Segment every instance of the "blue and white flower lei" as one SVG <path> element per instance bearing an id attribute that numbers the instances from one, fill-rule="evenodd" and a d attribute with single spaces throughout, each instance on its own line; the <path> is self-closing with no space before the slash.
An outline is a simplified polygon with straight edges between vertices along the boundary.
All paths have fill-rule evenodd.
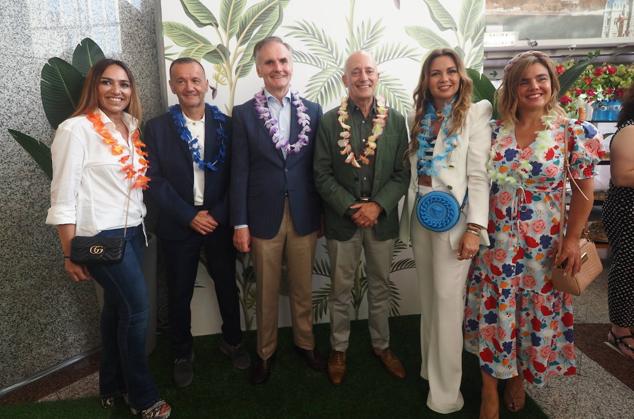
<path id="1" fill-rule="evenodd" d="M 217 107 L 206 103 L 204 109 L 211 111 L 213 119 L 217 122 L 216 135 L 216 140 L 218 144 L 218 153 L 209 161 L 203 160 L 200 153 L 200 148 L 198 142 L 198 138 L 193 138 L 191 133 L 187 126 L 181 107 L 177 104 L 170 107 L 169 111 L 178 133 L 180 139 L 186 143 L 192 155 L 193 160 L 201 170 L 217 171 L 224 162 L 226 157 L 226 147 L 225 143 L 227 139 L 227 134 L 224 128 L 228 117 L 220 111 Z"/>
<path id="2" fill-rule="evenodd" d="M 445 150 L 443 153 L 433 156 L 431 160 L 424 159 L 426 151 L 433 147 L 431 140 L 433 136 L 431 127 L 433 121 L 437 120 L 436 111 L 433 103 L 427 102 L 425 113 L 420 122 L 421 130 L 417 137 L 419 144 L 417 155 L 418 159 L 417 170 L 419 175 L 438 176 L 439 172 L 439 168 L 445 167 L 445 163 L 449 155 L 456 147 L 458 143 L 458 133 L 448 135 L 448 129 L 453 107 L 453 100 L 444 105 L 442 113 L 443 118 L 439 132 L 439 137 L 441 132 L 444 136 Z"/>

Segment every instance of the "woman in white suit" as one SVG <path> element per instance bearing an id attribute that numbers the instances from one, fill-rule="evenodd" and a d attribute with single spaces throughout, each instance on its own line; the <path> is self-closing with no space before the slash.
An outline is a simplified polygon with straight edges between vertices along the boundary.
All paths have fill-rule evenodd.
<path id="1" fill-rule="evenodd" d="M 462 328 L 466 282 L 471 260 L 481 245 L 489 245 L 486 230 L 488 214 L 489 181 L 486 168 L 491 142 L 491 104 L 486 101 L 471 104 L 472 83 L 459 56 L 452 49 L 438 49 L 431 52 L 423 64 L 418 85 L 414 93 L 415 115 L 412 127 L 409 154 L 411 165 L 411 181 L 401 219 L 401 240 L 412 243 L 415 258 L 421 305 L 421 377 L 429 381 L 428 408 L 440 413 L 449 413 L 461 410 L 464 403 L 460 390 L 463 345 Z M 443 191 L 454 197 L 460 209 L 460 215 L 456 224 L 447 231 L 439 232 L 423 227 L 419 221 L 416 207 L 419 200 L 431 191 Z"/>

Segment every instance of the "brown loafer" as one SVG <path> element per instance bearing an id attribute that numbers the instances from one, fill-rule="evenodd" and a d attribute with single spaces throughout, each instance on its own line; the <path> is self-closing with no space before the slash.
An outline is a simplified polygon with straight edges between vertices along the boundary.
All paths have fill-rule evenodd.
<path id="1" fill-rule="evenodd" d="M 346 372 L 346 353 L 344 352 L 332 350 L 330 354 L 328 361 L 327 368 L 328 376 L 330 380 L 333 384 L 338 385 L 342 382 Z"/>
<path id="2" fill-rule="evenodd" d="M 404 379 L 406 377 L 406 373 L 404 367 L 401 362 L 391 350 L 392 349 L 388 348 L 381 350 L 375 348 L 373 351 L 375 355 L 379 358 L 388 372 L 394 376 L 400 379 Z"/>

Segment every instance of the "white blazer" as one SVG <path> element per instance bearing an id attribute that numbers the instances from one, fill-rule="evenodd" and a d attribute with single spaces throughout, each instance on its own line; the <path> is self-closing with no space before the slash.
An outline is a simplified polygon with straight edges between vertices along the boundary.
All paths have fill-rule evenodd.
<path id="1" fill-rule="evenodd" d="M 491 144 L 491 130 L 490 121 L 492 113 L 492 106 L 486 99 L 471 105 L 456 147 L 448 156 L 447 162 L 441 165 L 438 176 L 432 176 L 432 189 L 451 193 L 461 205 L 468 188 L 468 200 L 462 211 L 458 224 L 448 232 L 452 249 L 457 249 L 468 222 L 486 227 L 488 223 L 489 199 L 490 183 L 486 167 L 488 162 Z M 411 179 L 400 219 L 400 239 L 406 243 L 410 243 L 410 222 L 416 201 L 418 188 L 417 155 L 413 153 L 410 157 L 411 169 Z M 434 156 L 444 152 L 445 147 L 444 134 L 440 131 L 434 147 Z M 481 230 L 481 245 L 490 245 L 486 228 Z"/>

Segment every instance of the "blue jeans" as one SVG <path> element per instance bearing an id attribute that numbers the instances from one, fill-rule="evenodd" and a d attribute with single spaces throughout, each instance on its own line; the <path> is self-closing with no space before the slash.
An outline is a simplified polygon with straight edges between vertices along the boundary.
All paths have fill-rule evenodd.
<path id="1" fill-rule="evenodd" d="M 146 409 L 159 400 L 159 394 L 148 367 L 148 361 L 145 352 L 149 310 L 148 294 L 142 270 L 143 248 L 143 237 L 142 226 L 127 229 L 125 254 L 121 262 L 113 265 L 96 265 L 89 267 L 90 273 L 104 289 L 104 305 L 102 311 L 100 324 L 102 344 L 100 371 L 100 395 L 106 397 L 127 393 L 131 407 L 138 409 Z M 99 232 L 98 237 L 123 237 L 123 228 Z"/>

